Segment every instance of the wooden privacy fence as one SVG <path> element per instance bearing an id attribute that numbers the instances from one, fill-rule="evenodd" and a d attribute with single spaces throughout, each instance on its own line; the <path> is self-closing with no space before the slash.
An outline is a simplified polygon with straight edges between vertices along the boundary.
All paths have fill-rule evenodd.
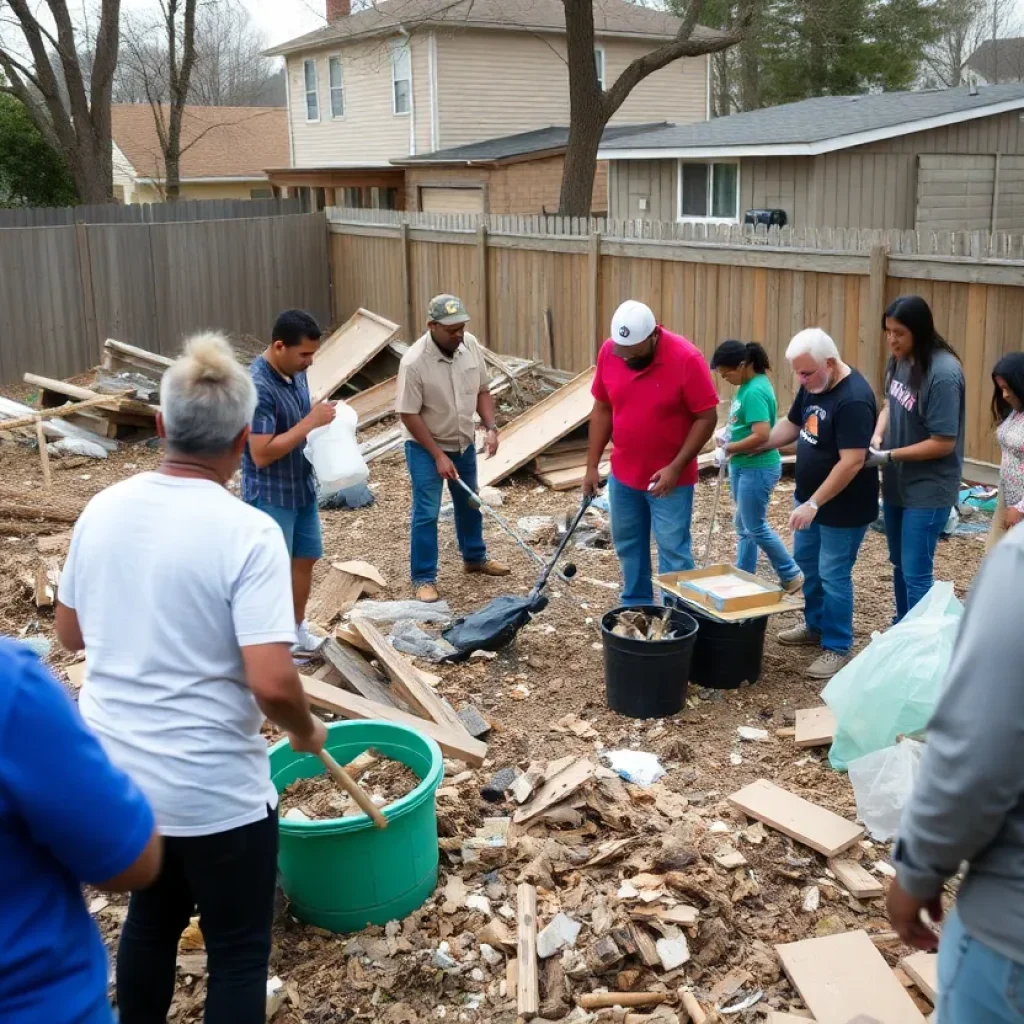
<path id="1" fill-rule="evenodd" d="M 80 373 L 99 362 L 103 342 L 108 336 L 167 355 L 176 355 L 185 336 L 202 328 L 266 337 L 277 313 L 288 307 L 306 308 L 326 324 L 330 321 L 329 262 L 323 213 L 188 222 L 93 224 L 0 229 L 0 383 L 16 382 L 27 371 L 57 378 Z"/>
<path id="2" fill-rule="evenodd" d="M 837 233 L 768 233 L 730 229 L 725 243 L 714 230 L 701 232 L 704 240 L 629 236 L 625 229 L 611 236 L 589 231 L 597 222 L 534 218 L 474 218 L 329 209 L 334 321 L 341 321 L 361 305 L 404 325 L 410 338 L 424 331 L 429 297 L 442 291 L 459 294 L 473 317 L 472 330 L 495 352 L 544 360 L 566 370 L 580 371 L 592 364 L 617 304 L 630 297 L 650 304 L 663 324 L 689 337 L 708 357 L 723 339 L 757 340 L 768 350 L 782 407 L 793 398 L 794 384 L 783 354 L 793 334 L 808 326 L 820 326 L 834 337 L 846 361 L 860 370 L 880 393 L 887 351 L 880 323 L 885 306 L 899 294 L 920 293 L 932 306 L 938 327 L 962 356 L 967 384 L 967 458 L 988 464 L 999 460 L 989 413 L 992 367 L 1001 354 L 1024 348 L 1024 262 L 993 258 L 988 253 L 1022 251 L 1010 237 L 910 238 L 913 233 L 843 232 L 844 249 L 836 249 Z M 965 249 L 985 256 L 952 255 Z M 549 233 L 550 220 L 565 233 Z"/>

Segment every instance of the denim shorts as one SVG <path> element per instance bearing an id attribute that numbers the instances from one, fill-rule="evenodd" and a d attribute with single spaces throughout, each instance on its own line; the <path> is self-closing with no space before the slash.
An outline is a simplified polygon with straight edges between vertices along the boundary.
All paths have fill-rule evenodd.
<path id="1" fill-rule="evenodd" d="M 300 508 L 286 508 L 273 505 L 260 499 L 256 499 L 248 503 L 267 514 L 281 527 L 289 554 L 294 559 L 320 559 L 323 554 L 322 532 L 318 504 L 314 501 Z"/>

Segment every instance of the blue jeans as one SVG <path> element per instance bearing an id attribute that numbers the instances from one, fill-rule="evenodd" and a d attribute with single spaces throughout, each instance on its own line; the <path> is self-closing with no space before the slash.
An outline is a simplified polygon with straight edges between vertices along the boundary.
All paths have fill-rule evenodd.
<path id="1" fill-rule="evenodd" d="M 632 488 L 611 477 L 608 487 L 612 540 L 616 554 L 620 562 L 624 583 L 621 599 L 624 606 L 650 605 L 654 603 L 650 543 L 652 526 L 658 549 L 658 573 L 678 572 L 694 568 L 691 545 L 691 526 L 694 486 L 679 486 L 670 496 L 655 499 L 649 492 Z"/>
<path id="2" fill-rule="evenodd" d="M 767 511 L 771 494 L 781 475 L 781 466 L 743 468 L 731 462 L 729 466 L 729 478 L 735 509 L 734 521 L 738 539 L 736 567 L 751 574 L 756 572 L 759 549 L 763 551 L 782 582 L 786 583 L 796 578 L 801 571 L 780 537 L 768 524 Z"/>
<path id="3" fill-rule="evenodd" d="M 300 508 L 286 508 L 274 505 L 260 499 L 256 499 L 249 504 L 269 515 L 280 527 L 284 536 L 289 555 L 293 559 L 319 560 L 323 554 L 322 530 L 318 504 L 315 500 L 309 504 Z"/>
<path id="4" fill-rule="evenodd" d="M 410 556 L 412 582 L 417 585 L 432 584 L 436 581 L 438 562 L 438 521 L 441 504 L 443 481 L 437 471 L 434 457 L 415 441 L 407 441 L 405 445 L 406 460 L 412 483 L 413 499 Z M 453 503 L 457 539 L 463 559 L 467 564 L 482 564 L 487 560 L 481 511 L 471 505 L 465 491 L 453 482 L 449 482 L 449 489 Z M 477 462 L 475 449 L 472 445 L 462 452 L 447 453 L 463 482 L 476 492 L 477 486 Z"/>
<path id="5" fill-rule="evenodd" d="M 893 566 L 893 579 L 896 607 L 895 622 L 899 622 L 927 593 L 934 582 L 933 570 L 934 556 L 938 540 L 949 516 L 950 508 L 906 508 L 883 502 L 883 514 L 890 561 Z"/>
<path id="6" fill-rule="evenodd" d="M 965 931 L 955 908 L 948 915 L 941 934 L 938 965 L 939 992 L 937 1010 L 938 1024 L 1024 1024 L 1024 965 L 1012 961 L 971 936 Z"/>
<path id="7" fill-rule="evenodd" d="M 852 570 L 868 527 L 829 527 L 813 522 L 808 528 L 794 533 L 794 558 L 804 575 L 805 621 L 810 630 L 820 635 L 822 648 L 845 655 L 853 645 L 853 593 Z"/>

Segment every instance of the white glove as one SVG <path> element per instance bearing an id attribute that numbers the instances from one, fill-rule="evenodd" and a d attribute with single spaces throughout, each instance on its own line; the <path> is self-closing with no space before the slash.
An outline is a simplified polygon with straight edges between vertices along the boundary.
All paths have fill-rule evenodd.
<path id="1" fill-rule="evenodd" d="M 726 426 L 715 432 L 715 436 L 716 447 L 723 447 L 730 442 L 730 428 Z"/>
<path id="2" fill-rule="evenodd" d="M 724 447 L 716 447 L 714 453 L 715 465 L 720 469 L 728 460 L 728 456 Z"/>
<path id="3" fill-rule="evenodd" d="M 888 450 L 880 450 L 870 447 L 864 464 L 866 468 L 875 468 L 884 466 L 892 462 L 892 453 Z"/>

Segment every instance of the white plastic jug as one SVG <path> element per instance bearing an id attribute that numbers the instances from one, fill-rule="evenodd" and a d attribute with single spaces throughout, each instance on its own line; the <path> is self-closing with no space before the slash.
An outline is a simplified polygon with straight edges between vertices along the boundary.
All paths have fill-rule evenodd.
<path id="1" fill-rule="evenodd" d="M 328 494 L 365 482 L 370 472 L 356 442 L 357 412 L 344 402 L 336 402 L 336 417 L 330 424 L 315 429 L 308 435 L 304 453 L 313 466 L 321 491 Z"/>

